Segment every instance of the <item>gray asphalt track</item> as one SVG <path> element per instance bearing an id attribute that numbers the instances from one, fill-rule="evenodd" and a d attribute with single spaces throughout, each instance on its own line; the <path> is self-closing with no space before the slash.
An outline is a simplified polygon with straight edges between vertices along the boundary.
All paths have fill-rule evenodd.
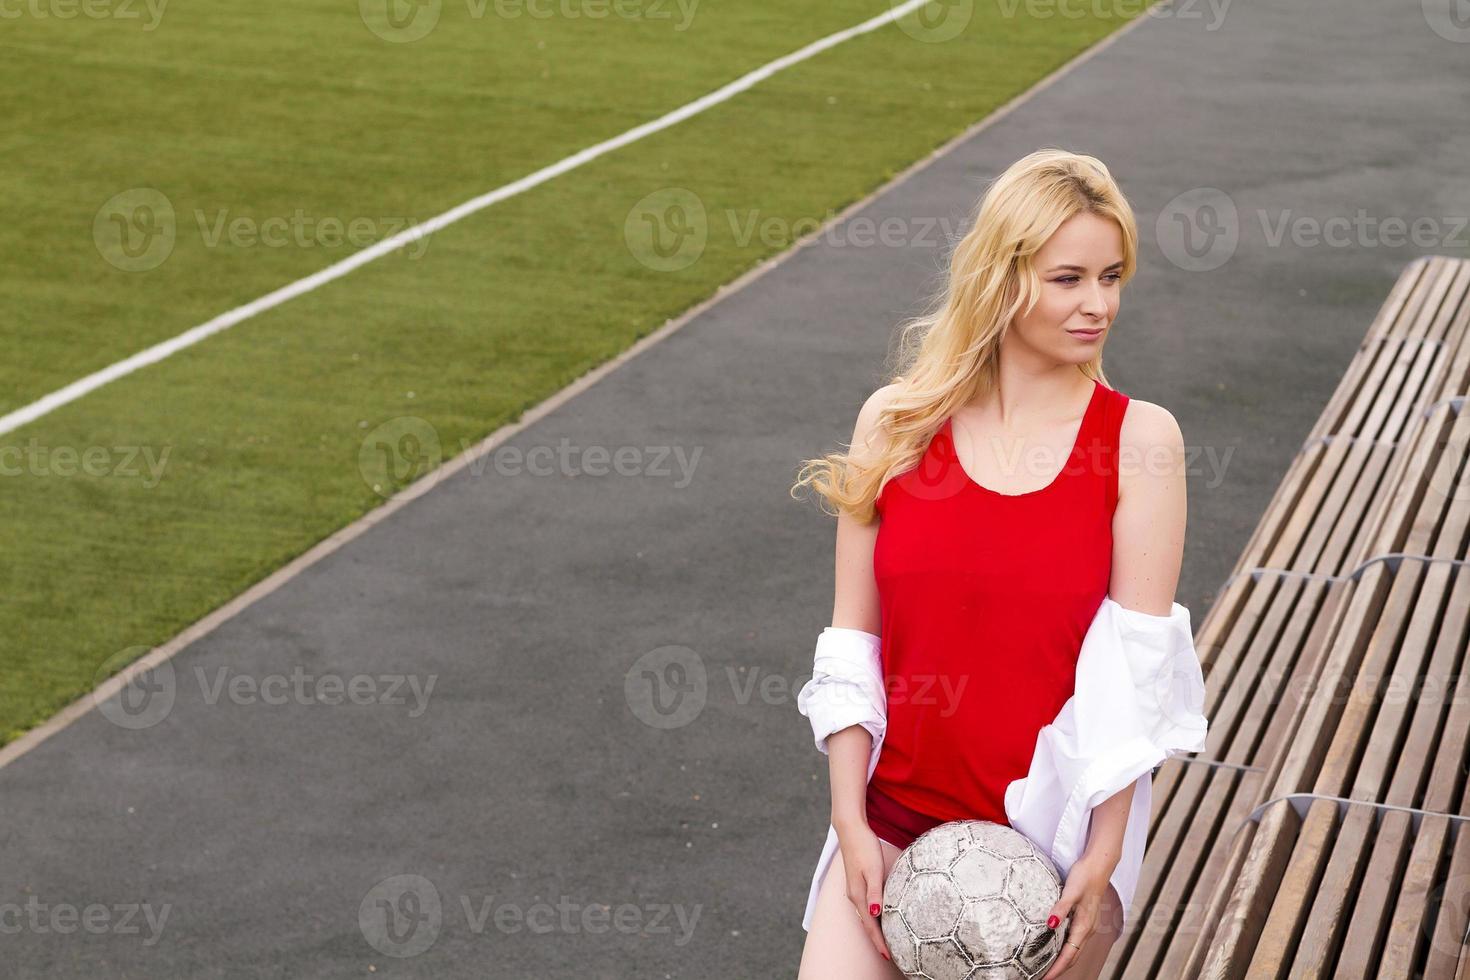
<path id="1" fill-rule="evenodd" d="M 838 235 L 804 249 L 511 440 L 514 447 L 629 447 L 649 463 L 648 446 L 700 453 L 686 486 L 676 463 L 635 476 L 457 475 L 175 657 L 176 701 L 161 723 L 132 731 L 94 711 L 0 772 L 0 973 L 8 977 L 276 977 L 759 978 L 795 975 L 806 889 L 827 825 L 826 769 L 792 700 L 832 606 L 832 522 L 786 496 L 797 461 L 847 439 L 859 404 L 876 385 L 893 324 L 916 309 L 942 254 L 941 234 L 896 247 L 858 245 Z M 1010 115 L 863 208 L 860 218 L 960 222 L 984 182 L 1026 151 L 1052 144 L 1098 154 L 1116 172 L 1140 215 L 1143 261 L 1105 355 L 1110 380 L 1125 392 L 1169 407 L 1196 448 L 1181 599 L 1199 621 L 1403 265 L 1421 253 L 1467 254 L 1456 216 L 1470 214 L 1470 130 L 1464 126 L 1470 46 L 1436 34 L 1417 0 L 1274 0 L 1178 10 L 1143 24 Z M 298 672 L 362 680 L 364 701 L 404 678 L 430 688 L 422 712 L 405 684 L 401 704 L 263 704 L 246 689 L 216 698 L 198 680 L 253 684 Z M 1224 265 L 1171 239 L 1170 203 L 1184 193 L 1187 218 L 1239 240 Z M 1345 245 L 1312 244 L 1307 224 L 1273 245 L 1261 223 L 1358 215 L 1367 213 Z M 1435 223 L 1430 239 L 1393 247 L 1372 229 L 1391 216 Z M 669 649 L 704 670 L 704 679 L 653 663 Z"/>

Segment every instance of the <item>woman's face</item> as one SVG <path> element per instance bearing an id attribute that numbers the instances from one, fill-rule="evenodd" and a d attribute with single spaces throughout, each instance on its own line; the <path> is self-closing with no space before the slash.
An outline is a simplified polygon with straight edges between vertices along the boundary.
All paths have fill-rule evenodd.
<path id="1" fill-rule="evenodd" d="M 1034 265 L 1040 280 L 1040 299 L 1029 313 L 1017 315 L 1008 334 L 1045 357 L 1062 363 L 1085 363 L 1097 355 L 1119 310 L 1123 261 L 1123 235 L 1115 222 L 1084 211 L 1066 220 L 1036 254 Z"/>

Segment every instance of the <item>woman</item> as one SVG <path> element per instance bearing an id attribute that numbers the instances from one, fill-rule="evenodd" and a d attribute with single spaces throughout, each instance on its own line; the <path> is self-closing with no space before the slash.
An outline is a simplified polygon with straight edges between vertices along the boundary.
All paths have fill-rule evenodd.
<path id="1" fill-rule="evenodd" d="M 1095 979 L 1124 923 L 1146 837 L 1149 770 L 1175 752 L 1203 748 L 1203 716 L 1163 695 L 1150 704 L 1123 704 L 1115 689 L 1081 722 L 1071 708 L 1141 666 L 1137 631 L 1158 630 L 1174 647 L 1149 670 L 1197 670 L 1186 610 L 1173 600 L 1181 563 L 1186 513 L 1182 434 L 1168 410 L 1114 391 L 1102 375 L 1101 352 L 1137 263 L 1134 214 L 1105 166 L 1093 157 L 1045 148 L 1012 164 L 981 197 L 972 228 L 956 246 L 936 311 L 903 329 L 901 373 L 867 400 L 857 419 L 849 452 L 806 461 L 796 486 L 809 484 L 838 511 L 834 623 L 818 640 L 817 670 L 797 701 L 829 759 L 833 823 L 808 904 L 800 980 L 901 977 L 878 924 L 883 882 L 901 850 L 926 829 L 951 820 L 981 819 L 1010 824 L 1043 844 L 1064 873 L 1064 888 L 1047 926 L 1070 918 L 1061 954 L 1045 978 Z M 1202 683 L 1189 676 L 1187 697 L 1202 704 Z"/>

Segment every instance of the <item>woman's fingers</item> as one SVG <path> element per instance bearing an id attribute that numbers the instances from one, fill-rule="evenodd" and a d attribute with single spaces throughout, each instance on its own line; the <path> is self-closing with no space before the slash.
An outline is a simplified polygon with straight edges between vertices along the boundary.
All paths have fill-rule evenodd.
<path id="1" fill-rule="evenodd" d="M 865 926 L 876 950 L 886 959 L 891 961 L 891 957 L 881 930 L 879 918 L 864 913 Z"/>
<path id="2" fill-rule="evenodd" d="M 861 886 L 850 898 L 864 929 L 876 951 L 886 959 L 892 960 L 882 933 L 879 914 L 874 912 L 875 907 L 881 913 L 881 878 L 865 871 L 861 876 Z"/>
<path id="3" fill-rule="evenodd" d="M 1043 980 L 1054 980 L 1066 973 L 1095 929 L 1097 915 L 1095 909 L 1087 901 L 1077 903 L 1073 920 L 1063 938 L 1062 951 Z"/>
<path id="4" fill-rule="evenodd" d="M 881 847 L 875 872 L 868 875 L 868 889 L 867 920 L 871 927 L 879 952 L 887 959 L 891 959 L 881 928 L 883 865 Z"/>
<path id="5" fill-rule="evenodd" d="M 842 842 L 844 864 L 847 869 L 847 895 L 875 950 L 891 963 L 891 956 L 881 930 L 879 917 L 882 904 L 882 889 L 885 878 L 884 854 L 878 837 L 867 828 Z"/>
<path id="6" fill-rule="evenodd" d="M 1064 942 L 1061 953 L 1045 976 L 1042 980 L 1054 980 L 1069 969 L 1079 950 Z M 1079 940 L 1072 939 L 1070 935 L 1066 938 L 1081 945 Z"/>

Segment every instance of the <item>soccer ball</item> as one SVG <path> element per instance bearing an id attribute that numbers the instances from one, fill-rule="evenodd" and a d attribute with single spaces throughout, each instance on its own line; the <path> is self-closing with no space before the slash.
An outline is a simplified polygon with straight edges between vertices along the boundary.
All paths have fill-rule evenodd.
<path id="1" fill-rule="evenodd" d="M 924 980 L 1034 980 L 1044 975 L 1061 950 L 1067 923 L 1052 931 L 1045 923 L 1061 892 L 1061 878 L 1053 862 L 1026 836 L 1008 826 L 990 821 L 966 820 L 946 822 L 922 834 L 899 856 L 885 882 L 880 926 L 896 966 L 908 977 Z"/>

